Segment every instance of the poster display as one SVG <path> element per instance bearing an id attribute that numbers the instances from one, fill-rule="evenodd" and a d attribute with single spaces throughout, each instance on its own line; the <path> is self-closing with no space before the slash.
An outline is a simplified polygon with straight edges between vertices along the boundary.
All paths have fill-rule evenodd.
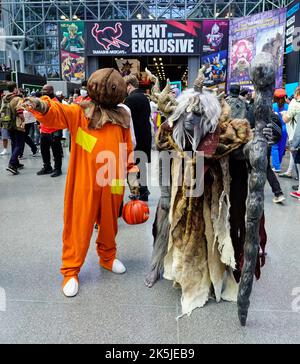
<path id="1" fill-rule="evenodd" d="M 71 53 L 66 51 L 61 51 L 61 66 L 62 78 L 63 80 L 75 83 L 81 83 L 84 79 L 85 81 L 85 60 L 84 55 L 76 54 Z"/>
<path id="2" fill-rule="evenodd" d="M 115 59 L 116 62 L 120 73 L 121 73 L 122 77 L 132 74 L 137 76 L 140 72 L 140 61 L 137 59 Z"/>
<path id="3" fill-rule="evenodd" d="M 226 82 L 227 72 L 227 62 L 228 54 L 227 50 L 226 50 L 211 54 L 201 57 L 201 66 L 206 65 L 205 78 L 204 85 L 207 87 L 213 87 L 217 85 L 222 84 Z"/>
<path id="4" fill-rule="evenodd" d="M 219 20 L 204 20 L 202 24 L 202 40 L 203 48 L 202 46 L 203 53 L 216 52 L 229 49 L 228 48 L 229 25 L 229 21 Z"/>
<path id="5" fill-rule="evenodd" d="M 61 69 L 62 79 L 66 81 L 77 83 L 81 83 L 85 78 L 85 44 L 84 35 L 85 23 L 82 21 L 78 21 L 74 22 L 64 22 L 60 24 L 60 29 Z"/>
<path id="6" fill-rule="evenodd" d="M 284 46 L 285 42 L 285 33 L 286 9 L 278 9 L 238 19 L 234 19 L 230 21 L 229 41 L 229 57 L 228 80 L 227 87 L 229 92 L 230 85 L 240 83 L 241 87 L 252 88 L 249 71 L 252 59 L 259 53 L 263 51 L 272 53 L 276 62 L 277 71 L 276 76 L 276 88 L 282 87 L 283 77 Z"/>
<path id="7" fill-rule="evenodd" d="M 165 21 L 146 21 L 142 22 L 122 21 L 113 22 L 109 21 L 86 23 L 86 29 L 87 49 L 87 55 L 117 55 L 121 56 L 126 55 L 153 55 L 157 54 L 162 55 L 199 55 L 201 52 L 201 22 L 187 21 L 163 20 Z"/>

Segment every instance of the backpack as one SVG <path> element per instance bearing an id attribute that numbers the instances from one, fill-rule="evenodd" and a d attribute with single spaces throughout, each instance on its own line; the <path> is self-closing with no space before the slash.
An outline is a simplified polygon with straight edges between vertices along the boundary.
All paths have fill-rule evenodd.
<path id="1" fill-rule="evenodd" d="M 13 128 L 15 120 L 15 117 L 13 113 L 10 105 L 10 101 L 6 101 L 8 100 L 4 97 L 2 100 L 0 112 L 0 126 L 4 128 L 9 130 Z"/>

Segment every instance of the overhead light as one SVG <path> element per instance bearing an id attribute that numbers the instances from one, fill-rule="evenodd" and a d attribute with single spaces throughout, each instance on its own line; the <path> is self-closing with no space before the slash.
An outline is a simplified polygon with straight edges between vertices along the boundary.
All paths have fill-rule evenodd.
<path id="1" fill-rule="evenodd" d="M 153 61 L 156 62 L 156 58 L 153 58 Z"/>
<path id="2" fill-rule="evenodd" d="M 159 58 L 159 61 L 162 61 L 162 58 Z"/>
<path id="3" fill-rule="evenodd" d="M 78 16 L 77 15 L 73 15 L 73 19 L 76 20 L 78 20 Z"/>
<path id="4" fill-rule="evenodd" d="M 142 15 L 141 14 L 137 14 L 137 18 L 140 19 L 142 19 Z"/>
<path id="5" fill-rule="evenodd" d="M 163 65 L 162 61 L 160 64 L 161 65 Z"/>
<path id="6" fill-rule="evenodd" d="M 60 17 L 62 20 L 66 20 L 68 18 L 64 15 L 60 15 L 62 16 Z"/>
<path id="7" fill-rule="evenodd" d="M 150 13 L 149 15 L 149 19 L 154 19 L 154 18 Z"/>
<path id="8" fill-rule="evenodd" d="M 158 66 L 158 64 L 159 63 L 155 62 L 155 65 Z"/>

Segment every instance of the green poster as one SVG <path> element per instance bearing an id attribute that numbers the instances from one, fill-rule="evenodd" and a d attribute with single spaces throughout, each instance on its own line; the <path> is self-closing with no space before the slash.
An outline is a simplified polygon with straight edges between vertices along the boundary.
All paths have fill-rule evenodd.
<path id="1" fill-rule="evenodd" d="M 61 50 L 66 51 L 72 53 L 84 53 L 85 49 L 84 30 L 84 21 L 75 21 L 73 22 L 64 22 L 60 24 L 61 41 L 60 46 L 61 46 Z"/>
<path id="2" fill-rule="evenodd" d="M 63 80 L 75 83 L 81 83 L 85 78 L 85 48 L 84 31 L 85 23 L 82 21 L 75 21 L 71 22 L 64 22 L 60 24 L 60 44 L 61 50 L 60 54 L 61 64 L 61 74 Z"/>

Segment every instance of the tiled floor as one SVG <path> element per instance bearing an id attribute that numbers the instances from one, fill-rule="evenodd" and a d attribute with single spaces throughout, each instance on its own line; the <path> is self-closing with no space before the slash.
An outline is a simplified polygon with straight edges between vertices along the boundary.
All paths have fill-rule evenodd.
<path id="1" fill-rule="evenodd" d="M 241 328 L 238 321 L 236 305 L 223 302 L 218 305 L 211 301 L 205 308 L 197 310 L 190 316 L 176 321 L 180 308 L 180 291 L 173 288 L 171 282 L 161 281 L 151 291 L 144 286 L 143 280 L 148 268 L 152 249 L 151 227 L 159 194 L 157 187 L 151 190 L 151 222 L 141 226 L 127 226 L 121 220 L 118 238 L 119 256 L 129 269 L 126 275 L 118 276 L 99 268 L 93 241 L 80 277 L 81 286 L 79 295 L 73 299 L 66 299 L 61 293 L 61 277 L 59 271 L 61 259 L 61 242 L 64 182 L 65 178 L 52 179 L 48 176 L 40 177 L 34 175 L 41 165 L 41 158 L 34 159 L 29 157 L 23 161 L 26 167 L 19 176 L 12 176 L 6 171 L 7 157 L 1 157 L 0 162 L 0 285 L 6 292 L 6 312 L 0 312 L 0 343 L 209 343 L 300 343 L 300 312 L 294 312 L 291 305 L 300 308 L 292 294 L 300 284 L 300 202 L 288 198 L 284 205 L 273 205 L 270 187 L 266 187 L 266 215 L 269 238 L 267 263 L 260 281 L 254 285 L 247 328 Z M 282 180 L 282 186 L 287 196 L 293 181 Z M 67 157 L 63 164 L 66 172 Z"/>

